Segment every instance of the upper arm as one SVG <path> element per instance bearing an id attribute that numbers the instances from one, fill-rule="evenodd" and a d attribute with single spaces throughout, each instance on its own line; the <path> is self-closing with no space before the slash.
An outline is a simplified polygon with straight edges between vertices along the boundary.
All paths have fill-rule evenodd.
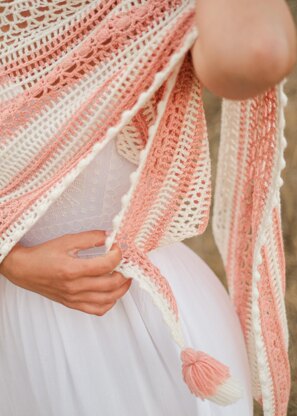
<path id="1" fill-rule="evenodd" d="M 196 11 L 196 19 L 199 35 L 191 50 L 194 65 L 197 75 L 205 86 L 217 94 L 229 98 L 245 98 L 258 93 L 281 80 L 291 71 L 296 61 L 296 32 L 292 16 L 285 0 L 197 0 Z"/>

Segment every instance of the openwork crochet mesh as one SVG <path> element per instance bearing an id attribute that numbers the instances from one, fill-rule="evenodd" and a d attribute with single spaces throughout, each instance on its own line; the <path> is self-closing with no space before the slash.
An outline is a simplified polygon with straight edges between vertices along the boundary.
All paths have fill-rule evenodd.
<path id="1" fill-rule="evenodd" d="M 135 165 L 135 171 L 131 174 L 129 191 L 123 196 L 121 209 L 113 221 L 113 230 L 106 243 L 108 250 L 116 238 L 123 248 L 123 259 L 116 269 L 137 280 L 142 288 L 148 291 L 159 308 L 177 343 L 183 350 L 183 374 L 193 392 L 203 399 L 207 397 L 221 404 L 227 404 L 236 389 L 232 383 L 224 390 L 225 382 L 230 373 L 212 358 L 185 348 L 176 300 L 167 280 L 149 260 L 147 254 L 152 249 L 201 234 L 207 226 L 211 199 L 210 166 L 206 125 L 201 94 L 201 84 L 194 71 L 189 50 L 198 36 L 195 20 L 195 0 L 158 1 L 154 0 L 75 0 L 69 1 L 53 0 L 1 1 L 0 67 L 0 261 L 109 141 L 115 139 L 118 151 Z M 262 95 L 245 101 L 222 100 L 222 125 L 213 221 L 214 235 L 226 268 L 230 296 L 240 319 L 248 351 L 253 380 L 254 396 L 263 406 L 265 416 L 285 416 L 290 388 L 290 373 L 288 361 L 288 336 L 284 301 L 285 285 L 285 265 L 281 230 L 279 189 L 282 183 L 280 174 L 285 165 L 283 153 L 286 142 L 283 135 L 285 96 L 282 82 Z M 188 367 L 197 364 L 193 357 L 203 357 L 204 365 L 216 368 L 217 396 L 214 381 L 208 380 L 210 388 L 193 377 Z M 204 366 L 198 368 L 202 378 Z"/>

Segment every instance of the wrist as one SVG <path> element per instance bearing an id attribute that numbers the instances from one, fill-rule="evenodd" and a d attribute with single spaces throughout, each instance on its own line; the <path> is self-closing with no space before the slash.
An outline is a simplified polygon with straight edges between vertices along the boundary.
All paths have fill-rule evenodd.
<path id="1" fill-rule="evenodd" d="M 18 263 L 19 256 L 27 249 L 26 247 L 19 243 L 16 243 L 12 249 L 9 252 L 0 264 L 0 273 L 5 277 L 9 278 L 13 276 L 15 268 Z"/>

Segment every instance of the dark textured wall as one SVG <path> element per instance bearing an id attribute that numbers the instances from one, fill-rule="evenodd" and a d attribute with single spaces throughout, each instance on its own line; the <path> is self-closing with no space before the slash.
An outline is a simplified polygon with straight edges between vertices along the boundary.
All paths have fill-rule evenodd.
<path id="1" fill-rule="evenodd" d="M 285 152 L 286 166 L 282 173 L 284 184 L 281 189 L 282 205 L 283 237 L 285 245 L 286 265 L 287 275 L 286 304 L 289 328 L 289 352 L 291 365 L 292 381 L 292 385 L 288 416 L 297 416 L 297 214 L 297 103 L 297 68 L 296 66 L 294 72 L 289 75 L 285 87 L 285 91 L 288 97 L 288 104 L 285 111 L 286 123 L 285 134 L 288 144 Z M 223 282 L 226 287 L 225 275 L 221 259 L 219 255 L 213 239 L 210 221 L 207 229 L 203 235 L 183 241 L 189 246 L 205 260 Z M 215 179 L 215 171 L 219 141 L 220 117 L 220 112 L 221 100 L 204 90 L 205 107 L 209 133 L 210 147 L 212 162 L 212 175 Z M 294 15 L 296 23 L 297 17 L 297 0 L 293 0 L 288 2 Z M 259 416 L 263 413 L 255 403 L 255 416 Z"/>

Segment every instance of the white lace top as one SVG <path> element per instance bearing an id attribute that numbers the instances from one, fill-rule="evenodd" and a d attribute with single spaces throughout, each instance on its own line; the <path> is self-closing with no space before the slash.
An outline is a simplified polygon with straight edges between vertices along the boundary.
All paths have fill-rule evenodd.
<path id="1" fill-rule="evenodd" d="M 49 208 L 46 212 L 21 239 L 19 242 L 25 246 L 32 246 L 63 235 L 67 233 L 75 233 L 95 229 L 111 229 L 113 217 L 119 212 L 121 205 L 121 198 L 123 194 L 127 192 L 130 183 L 129 176 L 131 172 L 135 170 L 136 165 L 130 162 L 118 153 L 116 149 L 115 140 L 111 140 L 97 155 L 90 163 L 76 178 L 71 184 Z M 105 251 L 105 247 L 97 247 L 81 251 L 77 254 L 82 257 L 99 254 Z"/>

